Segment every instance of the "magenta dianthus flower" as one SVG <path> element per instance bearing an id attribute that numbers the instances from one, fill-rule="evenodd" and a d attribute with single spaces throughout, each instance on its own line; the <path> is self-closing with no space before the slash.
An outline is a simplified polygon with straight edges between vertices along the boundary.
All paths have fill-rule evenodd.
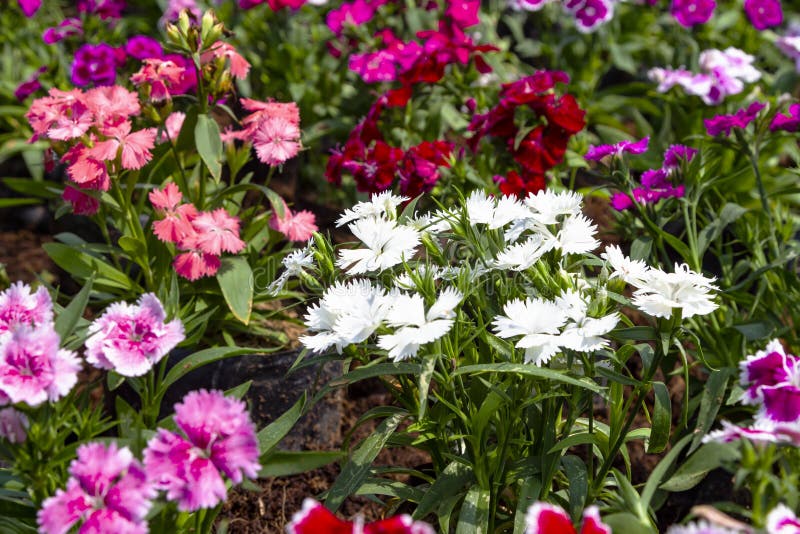
<path id="1" fill-rule="evenodd" d="M 626 140 L 613 144 L 607 145 L 591 146 L 584 158 L 591 161 L 599 161 L 607 156 L 620 157 L 624 152 L 637 155 L 646 152 L 649 144 L 649 136 L 637 141 L 632 141 Z"/>
<path id="2" fill-rule="evenodd" d="M 76 524 L 81 524 L 80 533 L 112 532 L 130 534 L 145 534 L 149 531 L 145 518 L 157 493 L 148 481 L 144 470 L 127 447 L 118 448 L 116 444 L 89 443 L 78 448 L 77 457 L 70 465 L 69 471 L 71 476 L 64 490 L 59 489 L 55 495 L 45 500 L 37 517 L 40 531 L 49 534 L 66 534 Z"/>
<path id="3" fill-rule="evenodd" d="M 732 115 L 718 115 L 710 119 L 703 120 L 706 128 L 708 135 L 713 136 L 721 134 L 729 137 L 734 127 L 744 129 L 757 117 L 759 112 L 767 106 L 759 102 L 755 102 L 746 108 L 740 109 Z"/>
<path id="4" fill-rule="evenodd" d="M 240 483 L 244 477 L 255 478 L 260 470 L 258 443 L 254 427 L 243 401 L 227 397 L 220 391 L 199 390 L 188 393 L 181 403 L 176 404 L 174 421 L 183 435 L 162 429 L 150 441 L 144 452 L 144 462 L 148 477 L 158 489 L 166 491 L 167 500 L 177 501 L 179 510 L 191 511 L 214 506 L 226 498 L 226 488 L 222 475 L 226 475 L 233 483 Z"/>
<path id="5" fill-rule="evenodd" d="M 711 18 L 716 7 L 716 0 L 673 0 L 671 9 L 671 13 L 680 24 L 687 28 L 695 25 L 705 23 Z"/>
<path id="6" fill-rule="evenodd" d="M 125 45 L 125 52 L 132 57 L 141 60 L 152 58 L 161 58 L 163 55 L 163 49 L 160 43 L 154 38 L 144 35 L 136 35 L 129 38 Z"/>
<path id="7" fill-rule="evenodd" d="M 780 0 L 745 0 L 744 5 L 744 10 L 755 29 L 761 30 L 780 25 L 783 21 L 783 13 Z"/>
<path id="8" fill-rule="evenodd" d="M 77 86 L 85 86 L 91 83 L 98 85 L 113 85 L 116 79 L 117 53 L 113 47 L 105 43 L 100 43 L 96 45 L 85 44 L 76 51 L 72 67 L 71 82 Z"/>
<path id="9" fill-rule="evenodd" d="M 153 293 L 147 293 L 140 298 L 136 305 L 120 302 L 110 305 L 103 314 L 90 325 L 89 330 L 90 335 L 86 341 L 86 358 L 89 363 L 103 369 L 111 369 L 124 376 L 139 376 L 146 373 L 185 337 L 182 323 L 177 319 L 165 323 L 165 313 L 159 300 Z"/>
<path id="10" fill-rule="evenodd" d="M 17 281 L 0 294 L 0 333 L 5 333 L 21 325 L 40 325 L 51 322 L 53 318 L 52 300 L 45 287 L 39 287 L 34 293 L 29 285 Z"/>
<path id="11" fill-rule="evenodd" d="M 54 401 L 67 394 L 77 381 L 77 374 L 81 367 L 80 361 L 74 352 L 59 348 L 60 339 L 51 322 L 33 327 L 28 325 L 18 326 L 0 341 L 0 391 L 7 396 L 12 403 L 23 402 L 31 406 L 36 406 L 47 400 Z"/>

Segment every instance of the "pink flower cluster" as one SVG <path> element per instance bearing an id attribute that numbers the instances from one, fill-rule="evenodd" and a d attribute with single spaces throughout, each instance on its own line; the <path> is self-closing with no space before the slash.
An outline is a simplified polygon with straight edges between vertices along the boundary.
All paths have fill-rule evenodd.
<path id="1" fill-rule="evenodd" d="M 780 130 L 790 132 L 797 132 L 800 127 L 800 103 L 794 103 L 790 105 L 787 114 L 779 113 L 775 116 L 770 125 L 770 130 L 774 132 Z"/>
<path id="2" fill-rule="evenodd" d="M 512 170 L 505 176 L 496 176 L 495 181 L 504 195 L 524 196 L 543 190 L 545 186 L 545 173 L 562 161 L 570 138 L 585 127 L 584 112 L 571 94 L 559 95 L 555 92 L 556 83 L 569 83 L 569 77 L 562 71 L 538 71 L 532 75 L 504 85 L 501 90 L 499 103 L 483 114 L 475 114 L 468 128 L 473 134 L 468 142 L 472 150 L 476 150 L 481 140 L 488 137 L 496 139 L 503 143 L 515 162 L 521 167 L 521 173 Z M 526 108 L 534 113 L 536 117 L 546 119 L 528 131 L 521 141 L 516 142 L 521 127 L 514 121 L 519 108 Z"/>
<path id="3" fill-rule="evenodd" d="M 239 54 L 233 46 L 222 41 L 217 41 L 206 51 L 201 54 L 201 64 L 205 65 L 217 59 L 222 59 L 228 62 L 231 75 L 235 78 L 242 80 L 246 78 L 250 68 L 250 64 L 244 57 Z"/>
<path id="4" fill-rule="evenodd" d="M 52 88 L 47 96 L 34 100 L 26 116 L 34 132 L 33 140 L 44 137 L 59 143 L 68 142 L 68 149 L 62 154 L 62 160 L 68 165 L 67 173 L 74 185 L 68 185 L 64 192 L 64 198 L 72 203 L 76 214 L 90 215 L 96 213 L 100 203 L 95 197 L 88 194 L 84 190 L 107 191 L 110 185 L 109 166 L 116 172 L 126 169 L 141 169 L 152 157 L 151 150 L 154 146 L 156 129 L 149 128 L 133 131 L 131 118 L 140 114 L 140 107 L 137 95 L 120 86 L 98 87 L 84 92 L 79 89 L 64 91 Z"/>
<path id="5" fill-rule="evenodd" d="M 338 518 L 321 504 L 307 497 L 303 503 L 302 509 L 294 514 L 291 521 L 286 527 L 286 534 L 309 534 L 336 533 L 347 534 L 357 532 L 364 534 L 434 534 L 433 528 L 426 523 L 413 520 L 411 516 L 404 514 L 367 524 L 360 520 L 353 522 L 346 521 Z"/>
<path id="6" fill-rule="evenodd" d="M 770 342 L 765 349 L 747 357 L 740 365 L 740 382 L 745 391 L 741 399 L 742 404 L 757 406 L 758 410 L 753 426 L 747 427 L 739 427 L 723 420 L 723 429 L 709 433 L 704 441 L 714 441 L 729 442 L 745 438 L 755 442 L 787 443 L 800 447 L 800 378 L 800 358 L 786 352 L 780 341 L 776 339 Z"/>
<path id="7" fill-rule="evenodd" d="M 101 316 L 92 322 L 88 330 L 89 335 L 85 343 L 87 361 L 96 367 L 114 371 L 123 376 L 131 377 L 140 376 L 146 373 L 184 339 L 184 330 L 179 318 L 165 323 L 165 313 L 161 302 L 150 292 L 140 297 L 136 305 L 119 302 L 110 305 Z"/>
<path id="8" fill-rule="evenodd" d="M 730 115 L 722 114 L 716 116 L 710 119 L 705 119 L 704 122 L 708 136 L 715 136 L 723 134 L 727 137 L 731 134 L 734 128 L 743 129 L 756 119 L 760 111 L 767 106 L 759 102 L 754 102 L 746 108 L 743 108 Z"/>
<path id="9" fill-rule="evenodd" d="M 189 59 L 177 54 L 172 54 L 161 57 L 153 57 L 144 59 L 141 69 L 130 77 L 130 81 L 142 90 L 147 99 L 157 102 L 168 100 L 173 96 L 187 93 L 195 87 L 197 82 L 196 73 L 193 65 Z"/>
<path id="10" fill-rule="evenodd" d="M 52 302 L 46 290 L 40 287 L 35 293 L 25 284 L 18 282 L 0 294 L 0 406 L 9 403 L 24 403 L 30 406 L 36 406 L 48 400 L 54 401 L 67 394 L 77 382 L 77 374 L 81 368 L 80 361 L 74 352 L 59 348 L 60 339 L 54 328 Z M 22 420 L 17 417 L 17 424 L 10 423 L 14 415 L 5 411 L 3 427 L 19 428 Z M 8 438 L 9 434 L 0 428 L 0 435 Z M 15 439 L 20 439 L 18 430 Z"/>
<path id="11" fill-rule="evenodd" d="M 647 151 L 649 143 L 649 136 L 635 142 L 624 140 L 618 143 L 595 146 L 591 146 L 584 157 L 590 161 L 600 161 L 609 156 L 616 158 L 621 157 L 623 153 L 628 153 L 638 155 Z"/>
<path id="12" fill-rule="evenodd" d="M 775 44 L 784 54 L 795 61 L 796 69 L 800 73 L 800 23 L 793 22 L 788 25 L 786 33 L 776 39 Z"/>
<path id="13" fill-rule="evenodd" d="M 715 49 L 706 50 L 700 54 L 699 61 L 702 73 L 694 73 L 682 68 L 676 69 L 654 68 L 648 72 L 649 79 L 658 83 L 657 91 L 665 93 L 673 87 L 678 86 L 682 87 L 687 94 L 698 96 L 708 105 L 715 105 L 721 103 L 727 96 L 741 93 L 744 89 L 744 84 L 758 81 L 761 77 L 761 73 L 753 65 L 754 57 L 738 49 L 730 47 L 723 51 Z"/>
<path id="14" fill-rule="evenodd" d="M 348 139 L 343 148 L 335 150 L 329 159 L 325 175 L 329 182 L 339 185 L 344 171 L 352 175 L 359 191 L 373 193 L 384 191 L 392 187 L 398 174 L 400 175 L 400 190 L 405 195 L 414 196 L 431 190 L 440 179 L 440 167 L 449 167 L 453 148 L 451 143 L 444 141 L 425 141 L 406 150 L 388 144 L 378 126 L 378 121 L 381 111 L 387 107 L 388 97 L 385 95 L 376 101 L 364 119 L 352 130 Z"/>
<path id="15" fill-rule="evenodd" d="M 316 223 L 315 215 L 311 212 L 307 210 L 303 210 L 292 212 L 284 201 L 282 217 L 275 210 L 270 221 L 270 227 L 284 235 L 288 240 L 296 242 L 305 242 L 312 237 L 313 233 L 318 230 Z"/>
<path id="16" fill-rule="evenodd" d="M 65 534 L 78 524 L 80 533 L 121 532 L 132 534 L 147 534 L 148 526 L 145 518 L 157 493 L 142 467 L 127 447 L 118 448 L 116 444 L 89 443 L 78 448 L 77 457 L 69 466 L 70 477 L 65 490 L 59 489 L 55 495 L 45 500 L 37 517 L 40 531 L 49 534 Z"/>
<path id="17" fill-rule="evenodd" d="M 69 466 L 70 477 L 65 489 L 58 489 L 55 495 L 45 500 L 38 516 L 39 531 L 51 534 L 65 534 L 78 525 L 78 532 L 85 534 L 114 532 L 130 534 L 146 534 L 149 530 L 146 517 L 160 490 L 166 491 L 166 499 L 177 502 L 179 510 L 190 511 L 213 507 L 226 498 L 227 493 L 223 474 L 235 483 L 240 483 L 244 477 L 255 478 L 260 468 L 258 445 L 254 427 L 242 401 L 226 398 L 222 392 L 200 390 L 189 393 L 175 408 L 175 422 L 183 435 L 160 428 L 143 451 L 144 463 L 139 463 L 127 447 L 120 448 L 115 444 L 89 443 L 78 448 L 77 457 Z"/>
<path id="18" fill-rule="evenodd" d="M 226 397 L 219 391 L 198 390 L 187 394 L 181 403 L 175 405 L 175 423 L 182 434 L 162 429 L 149 441 L 143 455 L 148 478 L 158 489 L 166 492 L 167 499 L 177 501 L 179 510 L 188 511 L 214 507 L 226 498 L 227 491 L 222 475 L 226 476 L 235 484 L 241 483 L 244 477 L 256 478 L 260 469 L 258 444 L 254 426 L 242 401 Z"/>
<path id="19" fill-rule="evenodd" d="M 633 189 L 630 195 L 620 192 L 614 194 L 611 198 L 611 205 L 618 211 L 626 210 L 632 208 L 635 202 L 646 204 L 654 203 L 667 198 L 679 198 L 684 196 L 685 186 L 681 184 L 676 186 L 673 183 L 678 172 L 685 164 L 690 162 L 697 153 L 696 149 L 682 145 L 672 145 L 665 153 L 662 168 L 645 171 L 640 178 L 641 186 Z"/>
<path id="20" fill-rule="evenodd" d="M 355 0 L 351 2 L 344 2 L 341 6 L 330 11 L 326 17 L 326 23 L 328 27 L 337 37 L 342 35 L 347 26 L 352 26 L 356 27 L 371 21 L 379 7 L 389 2 L 389 0 Z"/>
<path id="21" fill-rule="evenodd" d="M 512 9 L 528 11 L 539 11 L 546 5 L 560 1 L 564 10 L 568 13 L 573 16 L 576 27 L 581 33 L 591 33 L 613 18 L 615 1 L 613 0 L 509 0 L 509 4 Z"/>
<path id="22" fill-rule="evenodd" d="M 238 0 L 239 7 L 243 9 L 250 9 L 267 2 L 269 6 L 275 12 L 287 7 L 293 10 L 296 10 L 305 5 L 308 0 Z M 320 4 L 325 2 L 327 0 L 315 0 L 308 3 Z"/>
<path id="23" fill-rule="evenodd" d="M 301 148 L 299 124 L 300 120 L 299 109 L 295 103 L 263 102 L 251 99 L 243 98 L 239 101 L 250 114 L 242 119 L 243 129 L 236 131 L 227 131 L 222 134 L 223 141 L 230 142 L 234 140 L 239 140 L 252 143 L 259 161 L 269 165 L 279 165 L 296 156 Z"/>
<path id="24" fill-rule="evenodd" d="M 181 193 L 176 184 L 169 182 L 163 189 L 151 191 L 148 199 L 163 218 L 153 223 L 154 234 L 163 242 L 175 244 L 182 253 L 175 257 L 173 265 L 178 274 L 190 280 L 196 280 L 202 277 L 215 275 L 220 265 L 220 257 L 223 252 L 237 253 L 245 248 L 245 244 L 239 237 L 239 220 L 221 208 L 209 212 L 197 210 L 193 203 L 183 204 Z"/>
<path id="25" fill-rule="evenodd" d="M 675 19 L 684 27 L 690 27 L 708 22 L 714 14 L 716 0 L 672 0 L 671 12 Z M 780 25 L 783 20 L 783 12 L 780 0 L 744 0 L 744 11 L 754 28 L 761 30 Z"/>
<path id="26" fill-rule="evenodd" d="M 122 12 L 126 6 L 125 0 L 77 0 L 76 5 L 78 12 L 82 14 L 95 15 L 103 19 L 118 19 L 122 17 Z M 32 17 L 41 8 L 42 0 L 18 0 L 18 4 L 26 17 Z"/>

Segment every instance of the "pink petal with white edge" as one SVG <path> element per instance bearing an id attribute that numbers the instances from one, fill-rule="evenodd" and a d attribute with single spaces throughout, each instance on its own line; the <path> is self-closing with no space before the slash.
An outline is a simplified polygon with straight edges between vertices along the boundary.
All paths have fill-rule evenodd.
<path id="1" fill-rule="evenodd" d="M 291 521 L 286 527 L 286 534 L 353 534 L 354 530 L 354 525 L 338 518 L 321 504 L 309 498 L 305 498 L 302 509 L 294 514 Z"/>
<path id="2" fill-rule="evenodd" d="M 784 504 L 780 504 L 770 512 L 767 517 L 767 527 L 766 529 L 769 534 L 796 534 L 800 533 L 800 522 L 792 511 Z"/>
<path id="3" fill-rule="evenodd" d="M 543 502 L 536 502 L 529 507 L 526 516 L 526 534 L 577 534 L 569 516 L 561 507 Z"/>
<path id="4" fill-rule="evenodd" d="M 612 531 L 610 527 L 602 522 L 597 506 L 591 506 L 585 509 L 584 514 L 583 522 L 580 534 L 612 534 Z"/>

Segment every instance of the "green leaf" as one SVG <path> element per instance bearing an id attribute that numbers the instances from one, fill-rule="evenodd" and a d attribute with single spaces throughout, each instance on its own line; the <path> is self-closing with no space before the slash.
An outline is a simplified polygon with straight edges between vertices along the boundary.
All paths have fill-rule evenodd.
<path id="1" fill-rule="evenodd" d="M 43 201 L 41 199 L 31 198 L 0 198 L 0 209 L 21 206 L 39 204 Z"/>
<path id="2" fill-rule="evenodd" d="M 655 397 L 655 402 L 653 410 L 652 424 L 647 451 L 650 454 L 658 453 L 664 450 L 668 442 L 671 428 L 671 402 L 667 388 L 663 382 L 653 382 L 653 389 Z"/>
<path id="3" fill-rule="evenodd" d="M 613 338 L 622 341 L 652 341 L 658 339 L 658 333 L 653 327 L 645 326 L 637 326 L 633 327 L 614 329 L 608 335 Z"/>
<path id="4" fill-rule="evenodd" d="M 642 506 L 645 510 L 649 507 L 654 494 L 661 484 L 664 477 L 673 464 L 677 459 L 679 455 L 692 438 L 691 434 L 685 436 L 673 446 L 666 456 L 662 459 L 651 473 L 641 494 L 641 500 Z"/>
<path id="5" fill-rule="evenodd" d="M 435 481 L 424 495 L 417 508 L 413 513 L 414 519 L 422 519 L 433 511 L 443 501 L 447 498 L 459 493 L 467 483 L 475 479 L 471 468 L 463 463 L 453 461 L 445 467 L 441 474 L 438 475 Z"/>
<path id="6" fill-rule="evenodd" d="M 197 123 L 194 130 L 196 147 L 199 154 L 214 179 L 218 182 L 221 180 L 223 145 L 220 136 L 220 131 L 217 123 L 211 116 L 204 114 L 200 114 L 197 118 Z"/>
<path id="7" fill-rule="evenodd" d="M 631 245 L 630 254 L 630 258 L 634 260 L 642 260 L 647 261 L 649 260 L 653 241 L 651 237 L 647 236 L 640 236 L 635 239 Z"/>
<path id="8" fill-rule="evenodd" d="M 90 276 L 83 287 L 78 294 L 73 297 L 71 301 L 59 314 L 54 323 L 54 327 L 60 338 L 63 341 L 72 333 L 82 316 L 88 303 L 94 281 L 94 276 Z"/>
<path id="9" fill-rule="evenodd" d="M 246 259 L 238 256 L 223 257 L 218 273 L 216 277 L 225 300 L 232 314 L 241 322 L 246 325 L 249 323 L 253 302 L 254 283 L 252 270 Z"/>
<path id="10" fill-rule="evenodd" d="M 672 492 L 686 491 L 692 488 L 705 478 L 707 473 L 726 464 L 738 461 L 741 455 L 734 444 L 726 444 L 714 442 L 710 442 L 703 445 L 680 466 L 670 479 L 660 485 L 660 489 Z"/>
<path id="11" fill-rule="evenodd" d="M 604 522 L 610 527 L 612 532 L 617 532 L 629 534 L 656 534 L 657 531 L 650 526 L 642 524 L 639 519 L 635 515 L 628 513 L 617 513 L 602 517 Z"/>
<path id="12" fill-rule="evenodd" d="M 142 293 L 143 289 L 122 272 L 103 261 L 80 251 L 69 245 L 51 242 L 41 245 L 55 263 L 80 281 L 84 281 L 96 275 L 95 284 L 98 288 L 107 288 L 120 289 Z"/>
<path id="13" fill-rule="evenodd" d="M 334 390 L 365 379 L 383 376 L 392 376 L 404 374 L 417 375 L 421 372 L 421 365 L 408 362 L 395 362 L 393 363 L 383 363 L 371 364 L 359 367 L 347 373 L 340 377 L 333 379 L 314 396 L 311 402 L 314 404 L 320 399 L 329 393 Z"/>
<path id="14" fill-rule="evenodd" d="M 60 197 L 55 183 L 35 180 L 28 178 L 3 178 L 3 183 L 8 187 L 14 191 L 28 196 L 33 197 L 52 199 Z"/>
<path id="15" fill-rule="evenodd" d="M 716 416 L 724 401 L 724 397 L 729 379 L 734 374 L 736 370 L 731 368 L 725 368 L 711 373 L 703 389 L 696 427 L 695 428 L 695 435 L 688 453 L 691 453 L 700 446 L 702 439 L 709 431 L 715 422 Z"/>
<path id="16" fill-rule="evenodd" d="M 298 401 L 288 410 L 267 426 L 260 430 L 257 435 L 259 446 L 262 456 L 270 451 L 277 446 L 281 439 L 285 437 L 303 414 L 306 400 L 305 391 Z"/>
<path id="17" fill-rule="evenodd" d="M 230 347 L 213 347 L 192 354 L 184 358 L 168 372 L 161 385 L 162 390 L 165 390 L 186 374 L 205 365 L 215 362 L 222 359 L 248 354 L 264 354 L 269 352 L 273 352 L 278 349 Z"/>
<path id="18" fill-rule="evenodd" d="M 569 482 L 569 492 L 570 514 L 573 517 L 580 517 L 585 507 L 588 490 L 588 475 L 586 465 L 584 461 L 576 456 L 572 455 L 566 455 L 561 460 L 566 475 Z"/>
<path id="19" fill-rule="evenodd" d="M 388 417 L 381 422 L 372 434 L 364 440 L 353 454 L 350 460 L 344 467 L 329 491 L 324 505 L 332 511 L 336 511 L 347 497 L 355 493 L 366 479 L 369 474 L 372 463 L 384 446 L 398 425 L 407 417 L 407 412 L 399 411 L 393 415 Z"/>
<path id="20" fill-rule="evenodd" d="M 452 374 L 455 376 L 466 374 L 477 374 L 485 372 L 498 373 L 512 373 L 552 380 L 575 386 L 581 387 L 599 393 L 602 389 L 599 385 L 586 378 L 577 379 L 562 372 L 544 367 L 540 367 L 530 364 L 496 363 L 498 364 L 479 364 L 460 367 Z"/>
<path id="21" fill-rule="evenodd" d="M 489 530 L 490 500 L 491 495 L 489 491 L 476 486 L 469 490 L 460 509 L 459 518 L 456 530 L 456 534 L 488 534 Z"/>
<path id="22" fill-rule="evenodd" d="M 423 358 L 421 372 L 419 376 L 419 405 L 418 420 L 424 420 L 428 399 L 428 394 L 438 355 L 428 355 Z"/>
<path id="23" fill-rule="evenodd" d="M 538 477 L 530 476 L 523 479 L 520 483 L 520 488 L 517 501 L 517 507 L 514 519 L 514 527 L 513 534 L 524 534 L 527 528 L 526 519 L 526 513 L 529 506 L 535 502 L 541 490 L 542 482 Z"/>
<path id="24" fill-rule="evenodd" d="M 288 476 L 314 470 L 339 460 L 344 454 L 339 451 L 276 451 L 260 460 L 261 468 L 258 474 L 259 478 L 270 477 Z"/>

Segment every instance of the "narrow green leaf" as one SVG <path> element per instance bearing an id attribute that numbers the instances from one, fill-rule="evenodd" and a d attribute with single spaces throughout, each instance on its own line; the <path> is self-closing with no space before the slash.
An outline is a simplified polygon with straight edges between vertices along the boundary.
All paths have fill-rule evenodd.
<path id="1" fill-rule="evenodd" d="M 248 354 L 263 354 L 269 352 L 273 352 L 277 349 L 230 347 L 213 347 L 192 354 L 184 358 L 168 372 L 161 386 L 163 391 L 165 390 L 186 374 L 198 368 L 222 359 Z"/>
<path id="2" fill-rule="evenodd" d="M 653 387 L 655 398 L 650 436 L 647 451 L 650 454 L 658 453 L 664 450 L 668 442 L 671 428 L 671 402 L 666 385 L 662 382 L 654 382 Z"/>
<path id="3" fill-rule="evenodd" d="M 445 467 L 445 468 L 428 490 L 413 513 L 414 519 L 422 519 L 433 511 L 443 500 L 459 493 L 467 483 L 475 479 L 473 473 L 470 467 L 457 461 L 453 461 Z"/>
<path id="4" fill-rule="evenodd" d="M 197 150 L 200 156 L 210 173 L 217 182 L 221 180 L 223 147 L 221 139 L 219 127 L 216 121 L 208 115 L 204 114 L 200 114 L 197 118 L 197 123 L 194 130 Z"/>
<path id="5" fill-rule="evenodd" d="M 576 456 L 572 455 L 566 455 L 561 460 L 569 485 L 569 492 L 570 514 L 573 518 L 581 517 L 585 507 L 588 491 L 588 475 L 585 462 Z"/>
<path id="6" fill-rule="evenodd" d="M 578 379 L 559 371 L 544 367 L 540 367 L 530 364 L 496 363 L 498 364 L 479 364 L 466 366 L 458 368 L 453 375 L 476 374 L 487 372 L 496 373 L 512 373 L 552 380 L 584 388 L 595 392 L 599 392 L 603 389 L 598 385 L 590 380 L 584 378 Z"/>
<path id="7" fill-rule="evenodd" d="M 253 302 L 254 283 L 252 270 L 246 259 L 239 256 L 223 257 L 218 273 L 216 277 L 225 300 L 232 314 L 245 325 L 249 323 Z"/>
<path id="8" fill-rule="evenodd" d="M 73 297 L 71 301 L 59 314 L 54 323 L 55 330 L 63 341 L 72 333 L 82 316 L 88 303 L 94 281 L 93 274 L 85 283 L 81 290 Z"/>
<path id="9" fill-rule="evenodd" d="M 672 466 L 682 451 L 692 438 L 691 434 L 685 436 L 673 446 L 666 456 L 662 459 L 651 473 L 641 494 L 641 502 L 644 510 L 649 508 L 651 501 L 667 472 Z"/>
<path id="10" fill-rule="evenodd" d="M 691 453 L 700 446 L 703 437 L 709 432 L 715 421 L 717 413 L 724 402 L 724 397 L 730 377 L 735 374 L 736 369 L 728 368 L 724 368 L 711 373 L 703 389 L 696 427 L 695 428 L 695 435 L 688 453 Z"/>
<path id="11" fill-rule="evenodd" d="M 419 421 L 424 420 L 428 399 L 428 394 L 432 378 L 439 355 L 428 355 L 423 358 L 421 372 L 419 376 L 419 412 L 418 417 Z"/>
<path id="12" fill-rule="evenodd" d="M 682 464 L 668 480 L 659 486 L 660 489 L 672 492 L 686 491 L 692 488 L 705 478 L 707 473 L 728 463 L 736 462 L 740 457 L 740 452 L 736 449 L 734 444 L 727 444 L 710 442 L 703 445 Z"/>
<path id="13" fill-rule="evenodd" d="M 288 476 L 305 472 L 320 468 L 338 460 L 344 455 L 339 451 L 275 451 L 259 461 L 262 467 L 258 474 L 259 478 L 270 477 Z"/>
<path id="14" fill-rule="evenodd" d="M 610 527 L 612 532 L 617 532 L 629 534 L 655 534 L 658 532 L 650 526 L 642 524 L 638 518 L 634 515 L 629 513 L 617 513 L 602 517 L 604 522 Z"/>
<path id="15" fill-rule="evenodd" d="M 514 518 L 514 527 L 513 534 L 525 534 L 527 529 L 526 518 L 526 513 L 529 506 L 535 502 L 541 490 L 542 483 L 538 477 L 531 476 L 523 479 L 520 483 L 520 489 L 518 495 L 516 512 Z"/>
<path id="16" fill-rule="evenodd" d="M 98 287 L 131 290 L 138 292 L 144 291 L 126 275 L 102 260 L 79 251 L 68 245 L 52 242 L 43 244 L 42 246 L 54 262 L 73 276 L 83 282 L 96 275 L 94 284 Z"/>
<path id="17" fill-rule="evenodd" d="M 295 404 L 288 410 L 271 423 L 258 432 L 259 449 L 263 456 L 277 446 L 281 439 L 285 437 L 302 415 L 304 410 L 306 399 L 305 391 Z"/>
<path id="18" fill-rule="evenodd" d="M 328 492 L 325 504 L 328 509 L 335 512 L 349 495 L 354 494 L 368 477 L 372 463 L 383 448 L 389 438 L 394 432 L 397 426 L 406 418 L 407 414 L 401 412 L 388 417 L 382 421 L 371 435 L 364 440 L 353 454 Z"/>
<path id="19" fill-rule="evenodd" d="M 489 520 L 490 492 L 479 487 L 475 486 L 468 491 L 460 510 L 459 519 L 456 530 L 456 534 L 488 534 L 489 528 Z"/>

